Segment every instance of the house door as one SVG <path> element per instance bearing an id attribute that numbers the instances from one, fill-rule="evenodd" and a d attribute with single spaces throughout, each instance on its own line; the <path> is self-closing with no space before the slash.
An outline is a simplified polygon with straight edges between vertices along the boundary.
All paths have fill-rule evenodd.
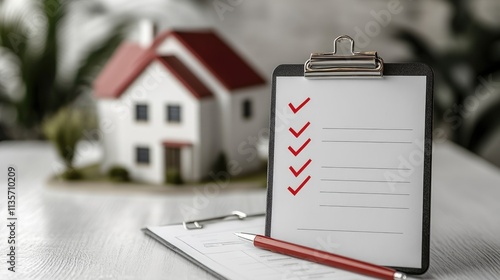
<path id="1" fill-rule="evenodd" d="M 181 163 L 181 158 L 180 160 L 181 154 L 181 149 L 179 148 L 174 148 L 169 147 L 165 148 L 166 155 L 165 153 L 166 162 L 166 168 L 171 170 L 174 169 L 178 171 L 180 171 Z"/>
<path id="2" fill-rule="evenodd" d="M 181 176 L 181 148 L 171 147 L 165 147 L 165 159 L 166 175 L 166 179 L 167 183 L 178 183 L 179 180 L 182 181 Z"/>

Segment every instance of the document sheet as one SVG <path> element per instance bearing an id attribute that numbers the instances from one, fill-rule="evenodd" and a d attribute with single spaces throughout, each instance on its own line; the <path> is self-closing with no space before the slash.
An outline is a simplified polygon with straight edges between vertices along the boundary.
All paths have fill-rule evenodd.
<path id="1" fill-rule="evenodd" d="M 146 233 L 213 274 L 217 277 L 223 279 L 245 279 L 252 280 L 257 279 L 261 280 L 270 279 L 340 279 L 344 280 L 367 279 L 374 279 L 368 277 L 279 254 L 257 248 L 247 241 L 242 240 L 235 236 L 233 232 L 244 232 L 260 234 L 264 234 L 264 216 L 242 220 L 223 221 L 205 225 L 203 229 L 195 230 L 187 230 L 181 225 L 172 225 L 146 228 Z"/>

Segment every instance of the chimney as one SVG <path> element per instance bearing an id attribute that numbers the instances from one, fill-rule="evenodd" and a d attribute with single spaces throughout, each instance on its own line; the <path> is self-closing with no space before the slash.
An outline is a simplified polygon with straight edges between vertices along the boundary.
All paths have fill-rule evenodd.
<path id="1" fill-rule="evenodd" d="M 147 48 L 150 47 L 158 33 L 158 25 L 153 20 L 149 19 L 140 19 L 138 24 L 139 38 L 139 43 L 143 48 Z"/>

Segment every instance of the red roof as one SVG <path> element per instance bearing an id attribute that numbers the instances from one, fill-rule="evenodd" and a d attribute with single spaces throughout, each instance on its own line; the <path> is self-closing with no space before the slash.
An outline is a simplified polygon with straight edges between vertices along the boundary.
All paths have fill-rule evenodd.
<path id="1" fill-rule="evenodd" d="M 210 90 L 175 56 L 156 57 L 153 52 L 145 51 L 138 46 L 131 44 L 127 44 L 120 48 L 108 64 L 103 72 L 98 78 L 94 84 L 94 88 L 97 96 L 105 98 L 119 97 L 128 87 L 154 59 L 158 59 L 194 96 L 199 99 L 213 96 Z"/>
<path id="2" fill-rule="evenodd" d="M 239 55 L 224 41 L 217 34 L 210 30 L 204 31 L 190 32 L 177 31 L 165 32 L 159 35 L 153 44 L 154 48 L 158 46 L 171 34 L 180 41 L 228 90 L 234 90 L 246 87 L 265 84 L 265 80 Z"/>
<path id="3" fill-rule="evenodd" d="M 95 95 L 99 97 L 108 98 L 114 98 L 119 97 L 152 60 L 154 54 L 136 44 L 130 43 L 123 43 L 113 55 L 95 81 L 94 84 Z"/>
<path id="4" fill-rule="evenodd" d="M 180 60 L 173 56 L 169 56 L 158 58 L 156 54 L 156 49 L 168 36 L 173 36 L 179 40 L 228 90 L 233 90 L 266 83 L 241 57 L 218 36 L 213 31 L 193 32 L 187 32 L 171 31 L 160 34 L 149 49 L 145 49 L 134 43 L 123 43 L 109 61 L 95 81 L 94 85 L 95 95 L 104 98 L 118 98 L 128 87 L 156 57 L 169 70 L 198 98 L 213 96 L 209 90 Z"/>

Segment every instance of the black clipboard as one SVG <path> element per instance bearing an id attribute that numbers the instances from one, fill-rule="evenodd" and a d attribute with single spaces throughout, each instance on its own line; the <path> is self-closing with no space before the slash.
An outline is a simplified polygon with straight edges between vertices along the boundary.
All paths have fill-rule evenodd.
<path id="1" fill-rule="evenodd" d="M 422 206 L 421 226 L 422 230 L 421 239 L 421 255 L 420 266 L 390 266 L 400 271 L 411 274 L 422 274 L 426 272 L 429 266 L 430 242 L 430 215 L 431 181 L 432 135 L 433 89 L 433 72 L 427 65 L 419 63 L 386 63 L 374 52 L 354 52 L 354 42 L 349 36 L 340 36 L 335 39 L 333 53 L 318 54 L 313 53 L 308 61 L 303 65 L 299 64 L 281 65 L 276 68 L 273 74 L 272 95 L 270 121 L 270 132 L 268 178 L 266 224 L 266 235 L 287 240 L 281 236 L 275 236 L 272 226 L 275 218 L 273 204 L 276 189 L 287 186 L 275 186 L 275 180 L 277 175 L 275 171 L 276 157 L 275 159 L 276 149 L 275 144 L 278 113 L 276 108 L 277 92 L 277 77 L 304 77 L 308 79 L 338 79 L 342 80 L 351 79 L 353 83 L 359 83 L 372 79 L 395 76 L 418 76 L 425 77 L 424 126 L 423 151 L 422 186 L 421 200 Z M 338 42 L 348 39 L 351 44 L 351 54 L 344 56 L 338 55 L 336 50 Z M 329 217 L 311 217 L 311 219 L 324 219 Z M 298 244 L 297 240 L 288 240 Z"/>

